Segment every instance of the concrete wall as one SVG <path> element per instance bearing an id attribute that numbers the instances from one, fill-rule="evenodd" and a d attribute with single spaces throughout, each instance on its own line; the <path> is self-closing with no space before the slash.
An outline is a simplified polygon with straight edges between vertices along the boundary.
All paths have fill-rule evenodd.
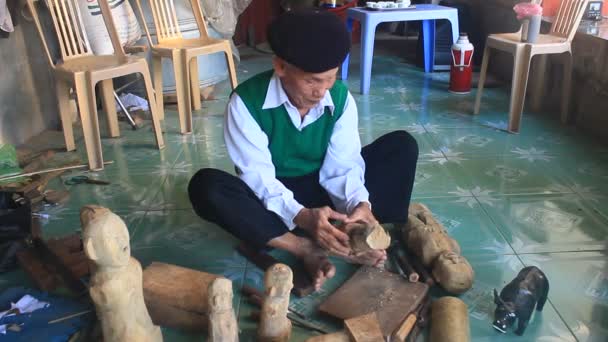
<path id="1" fill-rule="evenodd" d="M 58 127 L 59 119 L 55 95 L 54 81 L 45 54 L 33 23 L 25 21 L 20 17 L 13 33 L 6 39 L 0 38 L 0 143 L 20 144 L 45 129 Z"/>
<path id="2" fill-rule="evenodd" d="M 578 32 L 574 38 L 572 47 L 574 60 L 570 109 L 575 116 L 576 124 L 587 132 L 605 143 L 608 143 L 608 137 L 606 133 L 608 126 L 608 40 L 583 34 Z M 562 66 L 558 56 L 549 56 L 549 70 L 544 80 L 545 97 L 542 105 L 546 109 L 552 109 L 556 111 L 561 98 L 560 88 L 562 76 Z"/>

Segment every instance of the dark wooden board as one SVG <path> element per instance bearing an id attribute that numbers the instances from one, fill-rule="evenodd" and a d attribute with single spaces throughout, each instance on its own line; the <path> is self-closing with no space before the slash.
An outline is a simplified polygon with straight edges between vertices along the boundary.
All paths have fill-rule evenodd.
<path id="1" fill-rule="evenodd" d="M 390 336 L 405 318 L 419 306 L 428 292 L 428 285 L 420 282 L 413 283 L 409 282 L 398 275 L 378 268 L 363 266 L 346 282 L 320 305 L 319 311 L 344 320 L 371 313 L 375 311 L 384 336 Z"/>
<path id="2" fill-rule="evenodd" d="M 45 242 L 40 239 L 39 223 L 34 219 L 32 228 L 34 239 L 39 245 L 44 244 L 44 251 L 42 252 L 34 248 L 27 248 L 20 251 L 17 255 L 19 264 L 32 279 L 39 288 L 45 291 L 54 291 L 58 286 L 69 285 L 66 281 L 73 283 L 80 283 L 80 279 L 90 275 L 89 262 L 82 248 L 81 240 L 79 234 L 74 234 L 58 238 L 52 238 Z M 84 290 L 84 287 L 78 290 L 74 289 L 77 294 Z"/>

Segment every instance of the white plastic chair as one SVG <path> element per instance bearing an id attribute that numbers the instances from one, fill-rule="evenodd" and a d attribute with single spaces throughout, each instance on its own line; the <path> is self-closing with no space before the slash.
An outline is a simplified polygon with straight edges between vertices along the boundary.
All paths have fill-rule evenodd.
<path id="1" fill-rule="evenodd" d="M 77 0 L 46 0 L 61 54 L 59 61 L 54 60 L 45 37 L 45 30 L 40 21 L 37 8 L 33 0 L 26 0 L 30 10 L 56 81 L 57 99 L 67 151 L 75 150 L 75 144 L 69 106 L 70 87 L 75 90 L 81 120 L 89 167 L 92 170 L 100 170 L 104 168 L 94 86 L 99 83 L 110 135 L 112 137 L 120 136 L 114 98 L 113 78 L 138 73 L 144 77 L 146 92 L 150 107 L 157 149 L 165 148 L 160 123 L 162 108 L 155 106 L 156 100 L 154 96 L 151 77 L 147 62 L 144 58 L 126 55 L 116 32 L 111 10 L 107 0 L 98 0 L 102 16 L 109 34 L 114 51 L 111 55 L 95 56 L 92 51 L 84 27 Z"/>
<path id="2" fill-rule="evenodd" d="M 479 114 L 480 104 L 484 86 L 491 49 L 497 49 L 514 54 L 514 64 L 510 102 L 508 131 L 518 133 L 524 104 L 530 65 L 533 56 L 538 55 L 558 54 L 567 53 L 563 69 L 564 75 L 562 89 L 561 117 L 563 122 L 567 122 L 569 113 L 569 100 L 571 84 L 572 60 L 571 44 L 589 0 L 562 0 L 558 13 L 548 34 L 540 34 L 536 43 L 521 43 L 521 31 L 516 33 L 492 34 L 487 38 L 482 63 L 477 95 L 473 114 Z M 540 3 L 540 0 L 533 0 L 532 3 Z"/>

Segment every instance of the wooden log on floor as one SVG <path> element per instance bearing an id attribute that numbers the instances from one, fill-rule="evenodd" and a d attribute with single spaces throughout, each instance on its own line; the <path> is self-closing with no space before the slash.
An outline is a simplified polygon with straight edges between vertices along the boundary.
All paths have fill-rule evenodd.
<path id="1" fill-rule="evenodd" d="M 207 326 L 208 298 L 207 293 L 209 284 L 220 276 L 165 263 L 153 262 L 143 271 L 143 286 L 145 302 L 154 324 L 190 331 L 205 331 Z"/>

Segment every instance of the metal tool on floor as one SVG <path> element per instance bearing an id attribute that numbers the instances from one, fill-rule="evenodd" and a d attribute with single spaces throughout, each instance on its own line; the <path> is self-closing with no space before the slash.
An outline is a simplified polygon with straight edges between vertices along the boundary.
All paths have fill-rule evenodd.
<path id="1" fill-rule="evenodd" d="M 114 97 L 121 109 L 124 114 L 127 118 L 133 130 L 137 130 L 137 126 L 134 120 L 120 99 L 117 93 L 125 89 L 136 82 L 140 81 L 141 80 L 141 76 L 140 74 L 136 74 L 134 79 L 131 81 L 123 85 L 117 89 L 113 92 Z"/>
<path id="2" fill-rule="evenodd" d="M 110 185 L 111 183 L 107 181 L 104 181 L 90 178 L 90 177 L 83 175 L 79 175 L 81 176 L 76 176 L 72 177 L 64 182 L 65 185 L 73 185 L 87 183 L 85 184 L 104 185 Z"/>
<path id="3" fill-rule="evenodd" d="M 132 128 L 132 130 L 136 130 L 137 128 L 137 126 L 135 122 L 131 116 L 129 112 L 124 105 L 117 94 L 115 90 L 113 93 L 114 97 L 121 109 L 124 114 L 127 118 Z"/>

